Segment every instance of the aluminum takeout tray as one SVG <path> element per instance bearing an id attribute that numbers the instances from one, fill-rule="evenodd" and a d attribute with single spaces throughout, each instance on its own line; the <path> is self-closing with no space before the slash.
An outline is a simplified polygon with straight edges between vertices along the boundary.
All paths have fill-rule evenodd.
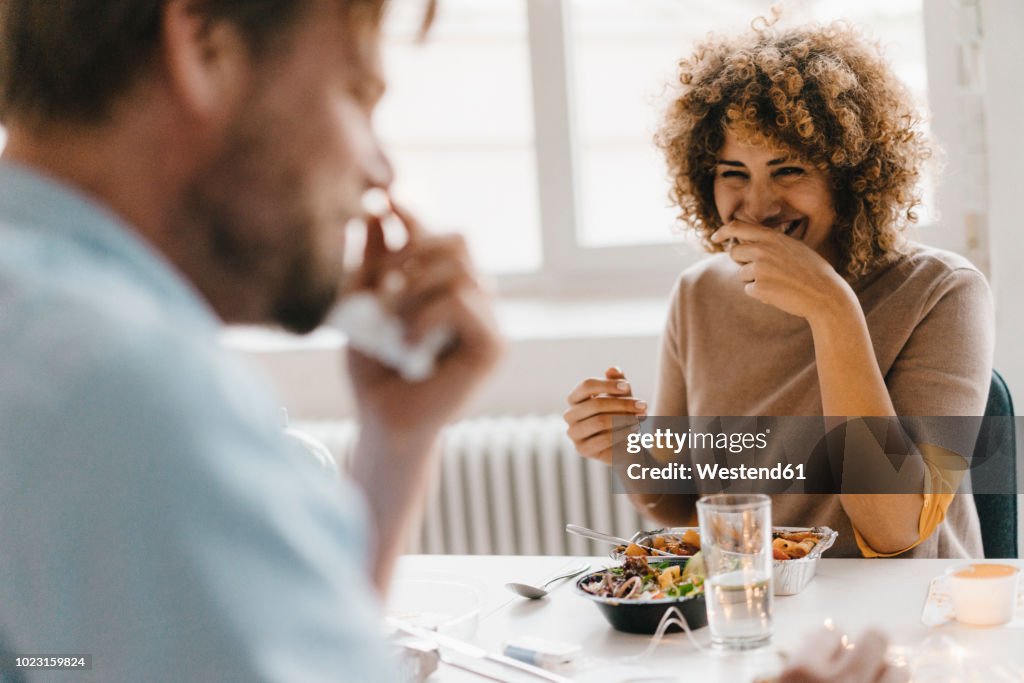
<path id="1" fill-rule="evenodd" d="M 822 554 L 832 546 L 839 534 L 830 527 L 821 527 L 773 527 L 773 533 L 786 533 L 804 531 L 813 531 L 821 539 L 807 556 L 798 559 L 773 561 L 773 594 L 779 596 L 798 594 L 811 580 L 815 575 L 818 562 Z M 698 527 L 670 527 L 653 530 L 636 532 L 629 540 L 642 545 L 650 545 L 654 536 L 661 535 L 680 536 L 688 530 L 700 531 Z M 623 553 L 613 550 L 611 556 L 616 559 L 622 558 Z"/>

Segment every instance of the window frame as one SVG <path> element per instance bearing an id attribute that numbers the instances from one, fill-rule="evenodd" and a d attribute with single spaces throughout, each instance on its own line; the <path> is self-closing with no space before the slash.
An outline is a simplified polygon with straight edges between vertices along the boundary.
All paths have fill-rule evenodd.
<path id="1" fill-rule="evenodd" d="M 671 240 L 656 244 L 583 247 L 577 239 L 580 217 L 579 156 L 572 97 L 572 50 L 569 41 L 569 3 L 564 0 L 525 0 L 527 7 L 527 24 L 533 97 L 534 128 L 541 241 L 541 264 L 538 270 L 526 273 L 500 274 L 497 278 L 502 292 L 510 293 L 583 295 L 621 292 L 621 280 L 628 280 L 630 295 L 663 294 L 679 272 L 699 258 L 699 253 L 683 244 L 677 250 Z"/>

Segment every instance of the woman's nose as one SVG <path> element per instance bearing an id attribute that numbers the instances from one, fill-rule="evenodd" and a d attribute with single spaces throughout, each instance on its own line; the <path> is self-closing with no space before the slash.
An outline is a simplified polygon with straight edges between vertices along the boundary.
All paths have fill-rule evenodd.
<path id="1" fill-rule="evenodd" d="M 762 182 L 751 182 L 746 186 L 740 207 L 743 218 L 754 223 L 762 223 L 775 217 L 781 213 L 782 202 L 780 197 L 770 183 Z"/>

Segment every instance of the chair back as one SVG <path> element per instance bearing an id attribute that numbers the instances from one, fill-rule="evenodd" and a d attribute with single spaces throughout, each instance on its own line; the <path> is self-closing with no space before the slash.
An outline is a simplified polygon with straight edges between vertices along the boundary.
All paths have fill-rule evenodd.
<path id="1" fill-rule="evenodd" d="M 980 493 L 973 495 L 980 522 L 985 558 L 1018 558 L 1018 522 L 1016 486 L 1017 477 L 1016 462 L 1015 428 L 1013 419 L 985 421 L 979 434 L 974 453 L 975 458 L 992 458 L 996 453 L 1001 454 L 993 462 L 1001 463 L 997 472 L 996 468 L 986 467 L 983 481 L 972 476 L 975 489 L 983 491 L 1003 489 L 1005 482 L 1013 482 L 1014 492 L 1006 494 Z M 998 372 L 994 371 L 985 412 L 985 417 L 1014 416 L 1014 408 L 1008 387 Z"/>

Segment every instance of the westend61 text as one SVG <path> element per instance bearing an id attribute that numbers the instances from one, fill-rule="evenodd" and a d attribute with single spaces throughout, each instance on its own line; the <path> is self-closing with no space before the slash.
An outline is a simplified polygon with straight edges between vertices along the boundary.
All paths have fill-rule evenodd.
<path id="1" fill-rule="evenodd" d="M 803 464 L 792 465 L 779 463 L 771 467 L 751 467 L 744 465 L 733 467 L 723 467 L 717 464 L 707 464 L 697 463 L 693 465 L 674 463 L 659 467 L 647 467 L 634 463 L 627 468 L 627 476 L 633 480 L 692 480 L 695 471 L 698 479 L 706 481 L 713 480 L 721 481 L 740 480 L 806 480 Z"/>

